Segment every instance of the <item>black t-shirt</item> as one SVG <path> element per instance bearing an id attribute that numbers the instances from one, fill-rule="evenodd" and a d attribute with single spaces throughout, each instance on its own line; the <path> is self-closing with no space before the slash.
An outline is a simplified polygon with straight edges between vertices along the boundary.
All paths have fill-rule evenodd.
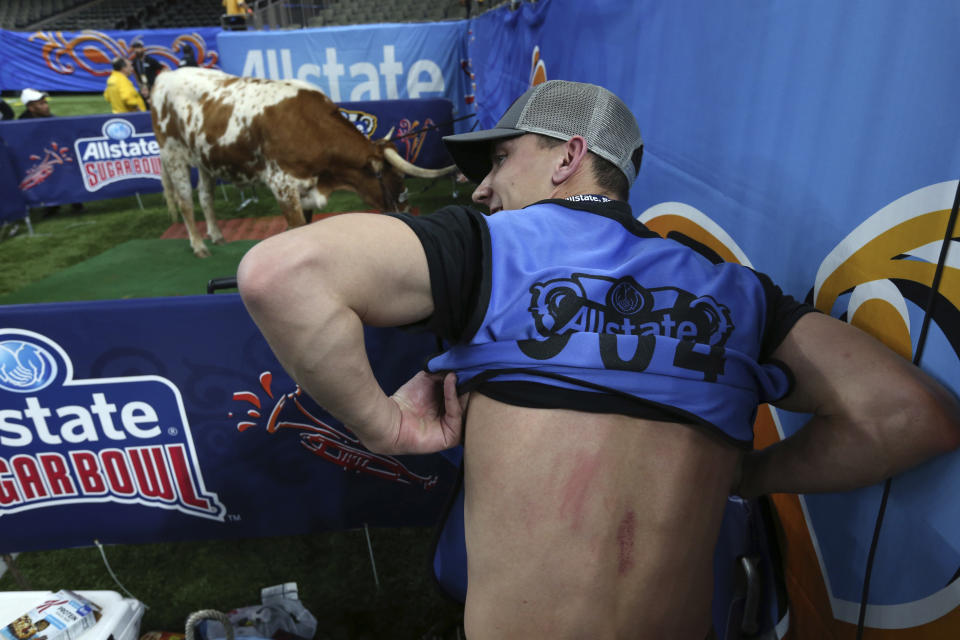
<path id="1" fill-rule="evenodd" d="M 13 109 L 7 104 L 4 100 L 0 99 L 0 120 L 13 120 L 15 116 Z"/>
<path id="2" fill-rule="evenodd" d="M 483 245 L 484 214 L 470 207 L 448 206 L 428 215 L 390 214 L 406 223 L 415 233 L 423 246 L 428 262 L 434 308 L 433 314 L 415 327 L 431 331 L 450 343 L 467 342 L 472 336 L 463 334 L 475 311 L 482 285 L 484 252 Z M 520 406 L 567 408 L 594 412 L 617 413 L 652 419 L 686 422 L 659 407 L 637 406 L 643 402 L 602 393 L 572 391 L 531 382 L 486 382 L 476 390 L 501 401 Z M 765 329 L 761 343 L 760 362 L 767 361 L 799 318 L 815 309 L 786 294 L 764 274 L 755 272 L 765 290 L 767 302 Z M 573 208 L 600 211 L 619 217 L 629 212 L 629 204 L 615 201 L 605 203 L 585 201 L 564 203 Z M 679 241 L 715 261 L 720 258 L 684 235 L 670 234 L 671 238 Z"/>
<path id="3" fill-rule="evenodd" d="M 152 87 L 155 81 L 156 77 L 163 68 L 162 64 L 152 57 L 148 55 L 144 55 L 140 58 L 134 58 L 132 64 L 138 80 L 141 85 L 141 90 L 144 86 Z"/>

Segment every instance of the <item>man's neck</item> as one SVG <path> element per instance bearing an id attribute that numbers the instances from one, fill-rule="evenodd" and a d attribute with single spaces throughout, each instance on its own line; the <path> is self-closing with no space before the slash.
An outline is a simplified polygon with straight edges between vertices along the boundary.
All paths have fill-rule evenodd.
<path id="1" fill-rule="evenodd" d="M 620 199 L 615 194 L 597 184 L 591 167 L 586 163 L 580 167 L 578 171 L 556 186 L 551 197 L 559 199 L 563 199 L 579 195 L 593 195 L 602 196 L 614 200 Z"/>
<path id="2" fill-rule="evenodd" d="M 580 197 L 591 196 L 598 199 L 617 200 L 616 195 L 601 187 L 595 184 L 591 184 L 579 186 L 565 183 L 556 188 L 551 197 L 559 199 L 575 199 Z"/>

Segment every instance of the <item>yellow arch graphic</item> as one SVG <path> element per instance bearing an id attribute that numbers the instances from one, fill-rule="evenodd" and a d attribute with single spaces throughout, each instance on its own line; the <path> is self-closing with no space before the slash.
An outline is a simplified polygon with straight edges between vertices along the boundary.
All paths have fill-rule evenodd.
<path id="1" fill-rule="evenodd" d="M 847 321 L 884 341 L 891 348 L 908 360 L 912 355 L 911 330 L 905 310 L 890 280 L 896 278 L 931 284 L 937 262 L 930 257 L 943 238 L 949 210 L 938 208 L 917 214 L 931 198 L 942 206 L 944 196 L 952 200 L 957 181 L 930 186 L 896 200 L 859 226 L 823 262 L 816 278 L 815 305 L 828 313 L 842 293 L 853 290 Z M 836 618 L 815 537 L 811 532 L 802 499 L 798 495 L 776 494 L 771 496 L 778 520 L 785 579 L 790 601 L 789 627 L 782 637 L 788 640 L 826 640 L 854 638 L 856 624 Z M 721 227 L 700 211 L 682 202 L 662 203 L 645 210 L 637 219 L 662 236 L 676 230 L 711 248 L 727 261 L 752 266 L 743 252 Z M 868 606 L 865 627 L 870 629 L 869 638 L 880 640 L 937 640 L 960 636 L 960 602 L 954 603 L 952 610 L 937 619 L 907 628 L 878 628 L 896 626 L 897 611 L 905 611 L 909 604 L 892 607 Z M 754 425 L 755 447 L 764 448 L 784 438 L 774 407 L 762 404 Z M 955 306 L 960 306 L 960 256 L 949 256 L 939 292 Z"/>

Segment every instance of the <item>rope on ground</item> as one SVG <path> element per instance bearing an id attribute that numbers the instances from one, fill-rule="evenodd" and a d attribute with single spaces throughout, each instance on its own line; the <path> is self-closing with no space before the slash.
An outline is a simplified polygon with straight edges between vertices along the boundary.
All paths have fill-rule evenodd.
<path id="1" fill-rule="evenodd" d="M 234 640 L 234 630 L 231 622 L 227 615 L 217 610 L 211 609 L 206 609 L 197 611 L 189 615 L 186 621 L 185 629 L 186 635 L 186 640 L 195 640 L 195 628 L 197 624 L 203 620 L 211 619 L 220 622 L 223 626 L 226 632 L 226 640 Z"/>

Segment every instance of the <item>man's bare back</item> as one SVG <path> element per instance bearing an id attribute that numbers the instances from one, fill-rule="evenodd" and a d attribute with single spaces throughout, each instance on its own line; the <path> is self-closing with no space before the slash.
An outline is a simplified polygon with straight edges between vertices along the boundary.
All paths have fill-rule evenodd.
<path id="1" fill-rule="evenodd" d="M 661 638 L 702 640 L 709 630 L 714 546 L 740 452 L 689 426 L 604 414 L 521 408 L 474 393 L 469 403 L 465 441 L 466 533 L 469 585 L 465 622 L 468 638 Z"/>

